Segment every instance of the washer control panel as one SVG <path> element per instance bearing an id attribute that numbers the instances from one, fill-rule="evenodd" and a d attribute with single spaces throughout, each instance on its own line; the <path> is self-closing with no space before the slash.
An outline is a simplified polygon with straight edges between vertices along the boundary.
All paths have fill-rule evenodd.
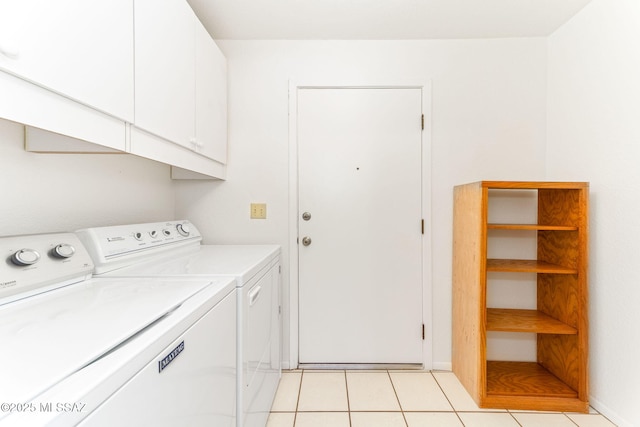
<path id="1" fill-rule="evenodd" d="M 184 247 L 199 247 L 202 238 L 199 232 L 188 220 L 175 221 L 90 228 L 76 231 L 76 233 L 86 247 L 94 261 L 96 267 L 95 273 L 100 274 L 119 268 L 159 256 L 163 254 L 171 254 Z"/>
<path id="2" fill-rule="evenodd" d="M 31 295 L 41 290 L 49 289 L 58 282 L 62 286 L 72 281 L 81 281 L 91 276 L 94 265 L 89 254 L 75 234 L 71 233 L 52 233 L 48 234 L 0 237 L 0 255 L 4 259 L 0 266 L 0 304 L 9 299 L 13 300 L 19 297 Z"/>

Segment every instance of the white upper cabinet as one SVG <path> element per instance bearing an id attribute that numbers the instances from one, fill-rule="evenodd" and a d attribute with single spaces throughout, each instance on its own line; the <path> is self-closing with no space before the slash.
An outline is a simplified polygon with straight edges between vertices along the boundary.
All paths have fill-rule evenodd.
<path id="1" fill-rule="evenodd" d="M 192 152 L 226 164 L 227 125 L 226 120 L 226 60 L 185 0 L 135 0 L 135 127 L 181 146 Z M 133 131 L 132 136 L 132 149 L 134 153 L 142 143 L 138 131 Z M 166 150 L 167 144 L 158 142 L 158 150 Z"/>
<path id="2" fill-rule="evenodd" d="M 198 150 L 202 155 L 220 162 L 226 165 L 227 153 L 227 70 L 226 59 L 216 44 L 201 23 L 196 19 L 196 73 L 195 77 L 196 99 L 195 133 Z"/>
<path id="3" fill-rule="evenodd" d="M 195 35 L 194 14 L 185 0 L 135 0 L 135 7 L 135 126 L 148 132 L 189 148 L 195 147 L 194 121 L 195 87 L 194 81 L 195 69 Z"/>
<path id="4" fill-rule="evenodd" d="M 200 22 L 186 0 L 112 0 L 98 1 L 76 0 L 0 0 L 0 117 L 27 125 L 32 128 L 27 134 L 26 148 L 30 151 L 47 152 L 97 152 L 95 147 L 82 147 L 92 144 L 140 156 L 175 166 L 171 175 L 176 179 L 225 178 L 227 146 L 227 80 L 226 59 Z"/>
<path id="5" fill-rule="evenodd" d="M 0 69 L 14 75 L 125 121 L 132 122 L 134 117 L 133 89 L 133 0 L 88 1 L 84 0 L 0 0 Z"/>

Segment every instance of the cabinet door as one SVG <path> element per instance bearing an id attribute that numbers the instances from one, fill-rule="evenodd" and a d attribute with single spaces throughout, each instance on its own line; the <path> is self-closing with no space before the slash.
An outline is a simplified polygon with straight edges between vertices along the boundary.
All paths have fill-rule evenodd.
<path id="1" fill-rule="evenodd" d="M 216 44 L 202 24 L 196 20 L 196 107 L 196 117 L 195 121 L 198 152 L 207 157 L 225 164 L 227 157 L 227 74 L 226 59 Z"/>
<path id="2" fill-rule="evenodd" d="M 181 0 L 135 0 L 135 7 L 135 125 L 139 128 L 178 144 L 193 149 L 194 136 L 195 74 L 195 15 L 185 0 Z"/>
<path id="3" fill-rule="evenodd" d="M 82 0 L 59 0 L 54 2 L 47 0 L 0 0 L 0 69 L 32 82 L 126 121 L 133 121 L 133 0 L 113 0 L 101 2 L 90 2 Z"/>

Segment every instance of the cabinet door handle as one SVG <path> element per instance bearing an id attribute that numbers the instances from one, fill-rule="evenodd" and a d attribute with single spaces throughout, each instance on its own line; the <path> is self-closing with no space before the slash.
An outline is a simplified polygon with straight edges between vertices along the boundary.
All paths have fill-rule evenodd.
<path id="1" fill-rule="evenodd" d="M 188 139 L 193 151 L 198 152 L 204 145 L 204 143 L 200 141 L 195 137 L 192 137 Z"/>
<path id="2" fill-rule="evenodd" d="M 249 305 L 250 307 L 254 305 L 258 298 L 262 289 L 260 285 L 254 287 L 249 293 L 248 297 L 249 301 Z"/>
<path id="3" fill-rule="evenodd" d="M 0 44 L 0 54 L 10 59 L 16 60 L 20 58 L 20 54 L 19 50 L 15 47 L 5 44 Z"/>

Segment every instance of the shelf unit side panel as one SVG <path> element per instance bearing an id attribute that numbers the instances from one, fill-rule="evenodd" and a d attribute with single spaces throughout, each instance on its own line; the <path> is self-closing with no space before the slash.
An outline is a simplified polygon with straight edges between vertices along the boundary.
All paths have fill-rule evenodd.
<path id="1" fill-rule="evenodd" d="M 546 189 L 542 188 L 538 190 L 538 224 L 547 225 L 566 225 L 579 226 L 581 222 L 581 217 L 583 213 L 580 207 L 580 195 L 583 190 L 575 189 Z"/>
<path id="2" fill-rule="evenodd" d="M 543 261 L 569 268 L 577 269 L 581 260 L 579 231 L 551 231 L 539 230 L 537 240 L 537 259 Z"/>
<path id="3" fill-rule="evenodd" d="M 580 362 L 579 339 L 579 335 L 555 335 L 539 334 L 537 338 L 538 346 L 538 362 L 550 372 L 557 377 L 574 390 L 575 390 L 580 397 L 580 387 L 583 382 L 584 372 Z"/>
<path id="4" fill-rule="evenodd" d="M 537 281 L 537 304 L 538 310 L 574 328 L 580 330 L 581 326 L 580 305 L 578 275 L 550 274 L 538 274 Z"/>
<path id="5" fill-rule="evenodd" d="M 589 396 L 589 354 L 588 350 L 589 346 L 589 282 L 588 278 L 589 262 L 589 194 L 588 187 L 580 191 L 579 205 L 581 211 L 579 229 L 579 242 L 581 257 L 578 265 L 579 291 L 578 300 L 579 313 L 578 328 L 579 365 L 581 370 L 580 381 L 578 388 L 579 399 L 588 402 Z"/>
<path id="6" fill-rule="evenodd" d="M 484 328 L 485 318 L 484 307 L 486 303 L 485 281 L 486 273 L 485 263 L 486 255 L 486 191 L 478 183 L 454 187 L 453 257 L 453 309 L 452 318 L 453 340 L 453 352 L 452 365 L 453 371 L 477 403 L 484 393 L 486 369 L 484 362 L 486 351 L 485 347 L 486 333 Z"/>

